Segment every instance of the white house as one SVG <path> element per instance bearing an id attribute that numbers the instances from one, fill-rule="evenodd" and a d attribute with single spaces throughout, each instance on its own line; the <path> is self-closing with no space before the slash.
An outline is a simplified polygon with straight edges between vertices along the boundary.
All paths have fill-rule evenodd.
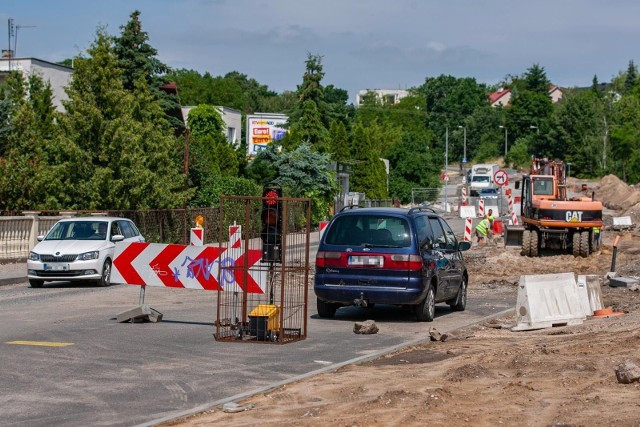
<path id="1" fill-rule="evenodd" d="M 63 112 L 64 108 L 61 101 L 69 99 L 64 89 L 69 83 L 72 77 L 73 69 L 65 66 L 34 58 L 10 58 L 4 57 L 0 59 L 0 82 L 3 82 L 12 71 L 20 71 L 26 79 L 32 74 L 38 75 L 46 82 L 50 83 L 53 94 L 52 104 L 59 111 Z"/>
<path id="2" fill-rule="evenodd" d="M 408 90 L 396 89 L 365 89 L 363 90 L 359 90 L 356 97 L 356 106 L 362 105 L 364 97 L 370 92 L 375 93 L 382 104 L 387 105 L 394 105 L 400 102 L 400 100 L 408 96 L 409 94 Z"/>
<path id="3" fill-rule="evenodd" d="M 215 106 L 225 124 L 224 132 L 228 142 L 237 147 L 241 142 L 242 113 L 238 110 L 222 106 Z M 182 108 L 182 114 L 186 125 L 187 123 L 189 111 L 196 106 L 186 106 Z"/>

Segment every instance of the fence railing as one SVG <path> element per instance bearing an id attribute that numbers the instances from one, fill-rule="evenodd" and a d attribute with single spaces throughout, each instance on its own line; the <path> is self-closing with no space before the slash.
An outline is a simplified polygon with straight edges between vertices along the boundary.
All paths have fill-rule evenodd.
<path id="1" fill-rule="evenodd" d="M 0 216 L 0 262 L 8 262 L 26 259 L 37 242 L 37 237 L 46 234 L 51 227 L 62 218 L 94 215 L 130 218 L 136 224 L 147 241 L 154 243 L 165 243 L 188 244 L 191 228 L 195 226 L 195 218 L 200 215 L 204 218 L 205 241 L 215 241 L 219 234 L 219 208 L 198 208 L 196 209 L 177 209 L 134 211 L 84 211 L 62 212 L 42 211 L 24 212 L 20 215 L 8 216 Z"/>

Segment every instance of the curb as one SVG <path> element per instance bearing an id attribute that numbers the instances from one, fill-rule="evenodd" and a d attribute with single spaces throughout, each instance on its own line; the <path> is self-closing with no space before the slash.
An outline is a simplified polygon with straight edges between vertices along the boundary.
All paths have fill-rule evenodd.
<path id="1" fill-rule="evenodd" d="M 282 386 L 299 381 L 321 374 L 335 371 L 344 366 L 348 365 L 361 363 L 376 359 L 380 357 L 405 347 L 431 341 L 430 337 L 427 333 L 427 337 L 418 338 L 383 349 L 374 353 L 358 357 L 299 375 L 294 377 L 241 393 L 209 403 L 203 404 L 188 410 L 176 412 L 167 416 L 134 426 L 135 427 L 150 427 L 184 418 L 198 414 L 237 400 L 243 400 L 258 394 L 268 392 Z M 516 308 L 511 308 L 492 314 L 483 318 L 455 329 L 448 331 L 442 331 L 449 333 L 475 326 L 494 318 L 502 316 L 514 311 Z"/>
<path id="2" fill-rule="evenodd" d="M 17 284 L 28 281 L 27 280 L 27 276 L 22 276 L 18 277 L 0 278 L 0 286 Z"/>

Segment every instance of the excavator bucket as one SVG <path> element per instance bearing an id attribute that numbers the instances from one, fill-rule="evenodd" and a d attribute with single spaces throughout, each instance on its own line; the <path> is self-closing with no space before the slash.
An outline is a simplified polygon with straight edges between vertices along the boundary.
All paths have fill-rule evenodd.
<path id="1" fill-rule="evenodd" d="M 513 246 L 516 247 L 522 247 L 523 234 L 525 227 L 521 225 L 505 225 L 504 232 L 505 247 Z"/>

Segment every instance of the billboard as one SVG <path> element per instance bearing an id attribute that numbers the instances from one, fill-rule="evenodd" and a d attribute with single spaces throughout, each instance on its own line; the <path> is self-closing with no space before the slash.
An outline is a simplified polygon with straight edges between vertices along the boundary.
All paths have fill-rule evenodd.
<path id="1" fill-rule="evenodd" d="M 246 139 L 248 147 L 248 156 L 255 156 L 260 150 L 265 149 L 267 145 L 273 141 L 281 140 L 287 132 L 284 127 L 289 117 L 283 114 L 258 113 L 256 114 L 247 116 L 247 128 Z"/>

